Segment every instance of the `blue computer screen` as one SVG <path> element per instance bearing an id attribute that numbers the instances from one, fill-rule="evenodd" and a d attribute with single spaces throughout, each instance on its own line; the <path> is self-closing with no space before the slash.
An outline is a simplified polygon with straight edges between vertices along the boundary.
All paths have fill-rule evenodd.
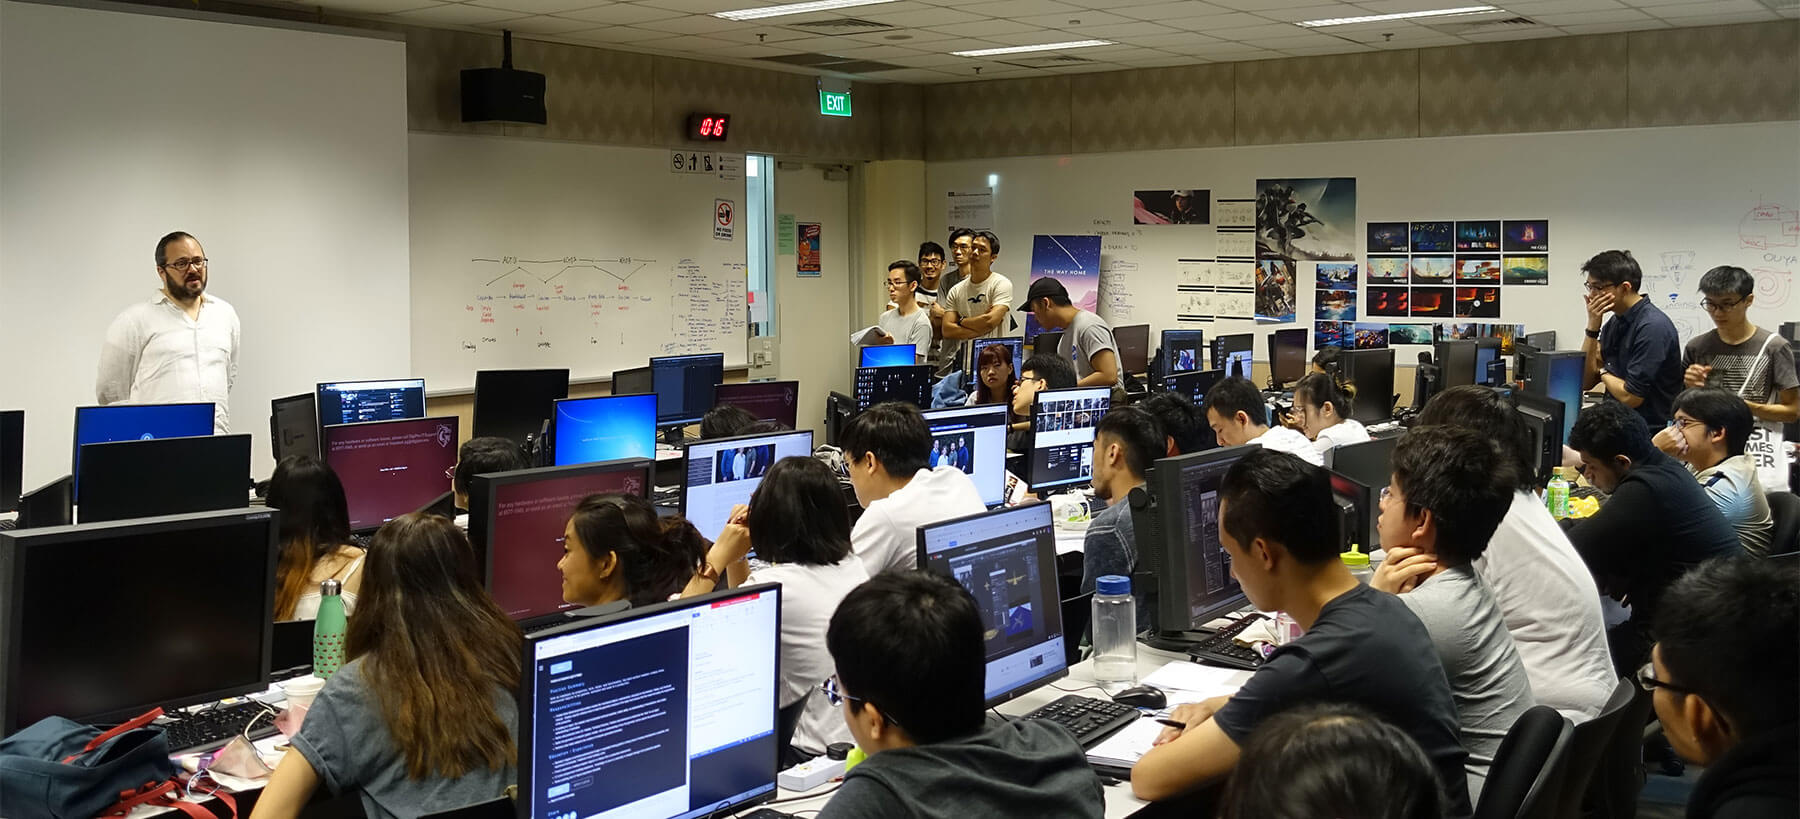
<path id="1" fill-rule="evenodd" d="M 184 403 L 180 404 L 150 404 L 77 407 L 75 418 L 74 449 L 72 453 L 71 473 L 78 476 L 79 450 L 83 444 L 146 439 L 211 435 L 214 431 L 214 405 L 210 403 Z"/>
<path id="2" fill-rule="evenodd" d="M 627 395 L 556 400 L 552 432 L 554 444 L 554 463 L 559 466 L 629 458 L 654 458 L 657 405 L 655 395 Z"/>
<path id="3" fill-rule="evenodd" d="M 917 353 L 915 345 L 907 344 L 865 346 L 860 349 L 859 366 L 868 367 L 909 366 L 917 364 Z"/>

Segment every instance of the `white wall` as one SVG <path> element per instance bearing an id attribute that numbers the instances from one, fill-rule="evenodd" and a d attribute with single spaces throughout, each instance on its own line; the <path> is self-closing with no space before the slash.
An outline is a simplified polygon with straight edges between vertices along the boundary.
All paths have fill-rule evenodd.
<path id="1" fill-rule="evenodd" d="M 815 429 L 815 443 L 823 443 L 823 420 L 826 397 L 833 390 L 850 395 L 854 364 L 848 334 L 861 325 L 854 322 L 863 311 L 851 304 L 850 259 L 851 230 L 849 181 L 827 181 L 819 169 L 809 166 L 794 170 L 777 169 L 775 187 L 775 213 L 795 215 L 797 223 L 818 222 L 822 227 L 820 277 L 797 277 L 794 255 L 776 255 L 773 276 L 777 314 L 776 337 L 779 377 L 801 381 L 798 427 Z"/>

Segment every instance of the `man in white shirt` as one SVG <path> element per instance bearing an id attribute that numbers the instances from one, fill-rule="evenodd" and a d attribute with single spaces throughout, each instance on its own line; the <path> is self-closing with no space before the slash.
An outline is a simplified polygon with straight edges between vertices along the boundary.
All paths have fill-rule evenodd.
<path id="1" fill-rule="evenodd" d="M 1011 281 L 991 269 L 1000 252 L 998 237 L 991 231 L 981 231 L 972 236 L 969 262 L 966 267 L 967 277 L 953 286 L 947 295 L 948 304 L 942 324 L 943 337 L 961 341 L 979 338 L 997 338 L 1005 335 L 1013 296 Z"/>
<path id="2" fill-rule="evenodd" d="M 933 442 L 927 425 L 916 407 L 906 403 L 890 402 L 876 405 L 852 418 L 840 435 L 840 445 L 858 501 L 865 509 L 851 533 L 852 549 L 872 575 L 888 569 L 917 569 L 917 527 L 982 512 L 986 510 L 979 491 L 970 478 L 947 457 L 934 469 L 926 466 Z"/>
<path id="3" fill-rule="evenodd" d="M 909 260 L 899 260 L 889 264 L 886 276 L 887 296 L 897 306 L 882 313 L 877 322 L 877 327 L 883 334 L 882 344 L 906 344 L 915 346 L 916 362 L 923 363 L 929 354 L 932 340 L 932 327 L 928 310 L 919 306 L 916 299 L 916 292 L 921 280 L 921 269 Z"/>
<path id="4" fill-rule="evenodd" d="M 205 293 L 208 280 L 207 260 L 200 244 L 188 233 L 176 232 L 164 236 L 156 245 L 155 262 L 163 286 L 152 299 L 129 306 L 116 317 L 106 331 L 97 372 L 96 397 L 99 404 L 209 402 L 215 405 L 215 434 L 229 432 L 228 399 L 237 371 L 240 325 L 236 311 L 220 298 Z"/>
<path id="5" fill-rule="evenodd" d="M 1272 449 L 1291 453 L 1315 466 L 1323 466 L 1323 457 L 1303 433 L 1281 426 L 1270 427 L 1267 422 L 1268 410 L 1259 391 L 1246 377 L 1234 376 L 1220 381 L 1206 393 L 1203 410 L 1220 446 L 1234 446 L 1253 443 Z"/>

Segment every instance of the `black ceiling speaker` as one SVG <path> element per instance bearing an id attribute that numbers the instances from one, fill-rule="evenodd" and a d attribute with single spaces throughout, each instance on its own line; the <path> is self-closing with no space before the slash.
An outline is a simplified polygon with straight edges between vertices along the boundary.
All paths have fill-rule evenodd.
<path id="1" fill-rule="evenodd" d="M 503 59 L 501 67 L 466 69 L 461 72 L 461 100 L 462 122 L 487 122 L 494 121 L 541 125 L 547 122 L 545 102 L 546 79 L 543 74 L 513 69 L 511 31 L 503 32 Z"/>

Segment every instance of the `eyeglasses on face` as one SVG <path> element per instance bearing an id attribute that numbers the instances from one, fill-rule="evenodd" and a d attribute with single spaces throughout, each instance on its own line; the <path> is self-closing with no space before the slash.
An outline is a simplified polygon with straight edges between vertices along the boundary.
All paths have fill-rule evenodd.
<path id="1" fill-rule="evenodd" d="M 1708 299 L 1704 299 L 1700 301 L 1700 306 L 1706 311 L 1710 313 L 1719 313 L 1728 311 L 1745 303 L 1748 299 L 1739 299 L 1732 301 L 1715 301 Z"/>
<path id="2" fill-rule="evenodd" d="M 1609 283 L 1592 280 L 1584 281 L 1584 286 L 1585 290 L 1591 293 L 1606 290 L 1611 288 L 1617 286 L 1617 283 Z"/>
<path id="3" fill-rule="evenodd" d="M 1659 679 L 1655 675 L 1654 662 L 1647 662 L 1634 674 L 1634 679 L 1638 686 L 1647 692 L 1653 692 L 1657 688 L 1665 688 L 1676 693 L 1689 694 L 1697 693 L 1692 689 Z"/>
<path id="4" fill-rule="evenodd" d="M 206 268 L 208 260 L 203 258 L 185 259 L 180 259 L 169 262 L 162 266 L 166 268 L 176 270 L 202 270 Z"/>
<path id="5" fill-rule="evenodd" d="M 823 692 L 831 706 L 838 707 L 845 701 L 868 704 L 868 700 L 843 693 L 837 679 L 834 675 L 819 685 L 819 689 Z M 898 727 L 898 722 L 891 716 L 883 712 L 883 720 Z"/>

